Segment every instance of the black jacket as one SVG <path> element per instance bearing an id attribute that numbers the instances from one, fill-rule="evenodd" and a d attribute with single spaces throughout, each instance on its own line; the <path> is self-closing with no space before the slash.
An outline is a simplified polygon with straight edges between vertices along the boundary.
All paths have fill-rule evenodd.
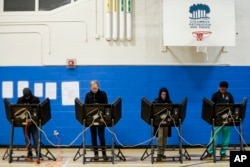
<path id="1" fill-rule="evenodd" d="M 227 92 L 226 92 L 223 97 L 223 94 L 219 91 L 217 91 L 217 92 L 213 94 L 212 99 L 213 102 L 216 103 L 234 103 L 234 99 L 231 93 Z"/>
<path id="2" fill-rule="evenodd" d="M 98 104 L 96 103 L 103 104 L 108 104 L 108 100 L 106 92 L 99 89 L 98 89 L 97 93 L 93 93 L 92 91 L 88 92 L 85 97 L 85 104 L 96 104 L 94 103 Z"/>
<path id="3" fill-rule="evenodd" d="M 18 98 L 17 103 L 18 104 L 36 104 L 40 103 L 40 102 L 39 98 L 33 95 L 31 95 L 29 99 L 25 99 L 23 96 Z"/>

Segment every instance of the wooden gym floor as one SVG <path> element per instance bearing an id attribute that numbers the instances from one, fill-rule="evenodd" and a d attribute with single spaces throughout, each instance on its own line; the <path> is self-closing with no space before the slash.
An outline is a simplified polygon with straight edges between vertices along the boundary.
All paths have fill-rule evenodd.
<path id="1" fill-rule="evenodd" d="M 114 166 L 140 166 L 147 167 L 152 166 L 161 167 L 165 166 L 178 167 L 214 167 L 220 165 L 220 167 L 229 167 L 229 160 L 220 161 L 219 159 L 215 163 L 211 160 L 200 160 L 201 156 L 205 150 L 204 148 L 187 148 L 187 152 L 190 156 L 191 160 L 186 159 L 186 156 L 183 156 L 183 163 L 179 162 L 179 158 L 175 158 L 175 162 L 172 157 L 178 156 L 178 150 L 170 151 L 166 151 L 165 154 L 168 158 L 164 161 L 151 163 L 151 158 L 150 156 L 146 158 L 142 161 L 141 158 L 146 149 L 139 148 L 141 149 L 121 149 L 121 153 L 126 157 L 126 161 L 120 160 L 120 157 L 115 157 Z M 3 159 L 6 149 L 6 148 L 0 148 L 0 157 L 1 155 L 0 164 L 1 167 L 28 167 L 32 166 L 49 167 L 79 167 L 84 165 L 92 167 L 103 166 L 103 167 L 108 166 L 113 166 L 111 158 L 109 158 L 110 161 L 106 162 L 102 162 L 90 161 L 90 158 L 86 160 L 85 164 L 83 164 L 83 157 L 78 155 L 76 161 L 73 160 L 78 150 L 79 149 L 73 148 L 65 148 L 61 149 L 51 148 L 48 149 L 57 160 L 55 161 L 46 159 L 51 156 L 49 155 L 45 156 L 38 165 L 35 160 L 31 161 L 28 161 L 24 158 L 20 158 L 18 162 L 14 157 L 12 162 L 10 164 L 8 154 L 5 159 Z M 22 156 L 26 155 L 26 151 L 22 150 L 15 150 L 15 148 L 13 152 L 13 156 Z M 92 151 L 87 150 L 86 158 L 87 157 L 92 157 L 93 155 Z M 47 153 L 48 150 L 42 149 L 42 153 L 43 155 Z M 107 156 L 111 157 L 111 152 L 107 150 Z M 117 148 L 115 151 L 116 155 L 118 153 Z M 148 150 L 149 155 L 151 150 Z M 244 149 L 249 150 L 248 147 Z M 229 151 L 227 154 L 229 155 Z"/>

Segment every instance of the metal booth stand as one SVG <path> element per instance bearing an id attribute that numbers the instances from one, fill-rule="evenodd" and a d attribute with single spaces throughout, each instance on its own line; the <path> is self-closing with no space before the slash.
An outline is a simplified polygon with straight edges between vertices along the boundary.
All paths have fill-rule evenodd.
<path id="1" fill-rule="evenodd" d="M 179 135 L 179 155 L 177 156 L 168 156 L 165 158 L 174 160 L 175 161 L 176 158 L 179 159 L 180 163 L 183 163 L 183 155 L 187 160 L 191 160 L 191 158 L 189 154 L 186 149 L 187 148 L 183 148 L 182 137 L 182 123 L 185 118 L 186 108 L 187 102 L 187 98 L 185 97 L 182 102 L 181 104 L 173 104 L 157 103 L 153 103 L 149 102 L 146 98 L 142 98 L 141 105 L 141 117 L 144 121 L 150 125 L 151 129 L 151 140 L 149 144 L 149 147 L 147 147 L 143 154 L 141 158 L 141 160 L 145 160 L 146 158 L 151 157 L 151 161 L 152 165 L 154 163 L 156 158 L 154 155 L 155 150 L 153 142 L 154 138 L 153 139 L 154 134 L 153 129 L 155 127 L 162 127 L 166 126 L 177 127 L 178 125 Z M 173 151 L 171 150 L 166 150 L 169 151 Z"/>
<path id="2" fill-rule="evenodd" d="M 241 104 L 227 104 L 219 103 L 215 104 L 211 101 L 206 98 L 203 99 L 202 114 L 202 119 L 204 120 L 211 125 L 212 125 L 212 135 L 213 137 L 211 142 L 207 147 L 203 154 L 201 155 L 200 160 L 206 159 L 208 148 L 212 145 L 214 151 L 213 152 L 213 162 L 216 163 L 217 158 L 216 154 L 216 150 L 215 139 L 214 140 L 215 134 L 215 126 L 221 126 L 219 127 L 226 126 L 238 126 L 239 130 L 240 142 L 240 151 L 244 150 L 243 146 L 242 135 L 242 122 L 245 116 L 247 100 L 247 98 L 243 98 L 243 100 Z"/>
<path id="3" fill-rule="evenodd" d="M 14 136 L 14 131 L 16 127 L 35 126 L 39 126 L 37 127 L 41 129 L 43 125 L 44 125 L 50 120 L 51 116 L 50 106 L 50 102 L 49 98 L 46 98 L 42 103 L 36 104 L 11 104 L 8 99 L 4 99 L 5 108 L 6 114 L 6 116 L 11 125 L 10 138 L 10 144 L 8 149 L 6 150 L 2 159 L 4 160 L 9 157 L 9 163 L 10 163 L 15 159 L 18 161 L 22 159 L 26 160 L 26 156 L 23 155 L 19 156 L 13 156 L 14 142 L 13 144 Z M 56 161 L 56 159 L 52 153 L 51 153 L 47 147 L 44 147 L 43 143 L 41 141 L 41 133 L 39 129 L 38 132 L 38 144 L 36 150 L 37 150 L 36 161 L 39 165 L 41 159 L 46 158 L 50 160 Z M 45 155 L 41 153 L 41 148 L 44 148 L 46 151 Z"/>
<path id="4" fill-rule="evenodd" d="M 114 127 L 116 123 L 120 120 L 121 116 L 121 112 L 122 108 L 121 104 L 122 102 L 121 98 L 119 98 L 112 104 L 83 104 L 77 97 L 75 100 L 75 109 L 76 119 L 82 124 L 83 130 L 83 141 L 81 146 L 76 153 L 73 159 L 75 161 L 81 157 L 83 158 L 83 163 L 84 165 L 87 161 L 92 162 L 92 161 L 99 162 L 104 162 L 111 161 L 113 165 L 115 161 L 115 157 L 119 158 L 119 160 L 127 161 L 126 160 L 126 159 L 119 147 L 116 146 L 115 141 L 115 134 Z M 103 159 L 99 159 L 98 161 L 95 161 L 93 157 L 87 156 L 86 157 L 87 152 L 86 143 L 86 133 L 87 127 L 94 126 L 100 126 L 111 127 L 112 131 L 112 141 L 111 148 L 97 146 L 95 149 L 100 150 L 106 149 L 106 152 L 109 148 L 111 151 L 111 158 L 109 155 L 107 161 Z M 115 151 L 117 148 L 118 152 L 116 154 Z M 81 149 L 83 149 L 82 153 L 81 154 Z M 90 148 L 94 149 L 94 147 Z"/>

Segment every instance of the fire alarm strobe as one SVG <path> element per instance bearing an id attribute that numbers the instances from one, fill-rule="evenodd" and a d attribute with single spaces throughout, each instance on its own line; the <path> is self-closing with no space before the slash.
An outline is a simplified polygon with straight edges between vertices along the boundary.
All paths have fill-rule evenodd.
<path id="1" fill-rule="evenodd" d="M 66 64 L 68 68 L 75 68 L 76 64 L 76 59 L 67 59 L 67 60 Z"/>

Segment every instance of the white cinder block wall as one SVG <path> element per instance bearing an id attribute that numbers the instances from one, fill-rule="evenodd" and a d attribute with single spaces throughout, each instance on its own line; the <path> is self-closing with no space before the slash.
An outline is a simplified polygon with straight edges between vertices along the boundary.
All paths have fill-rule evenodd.
<path id="1" fill-rule="evenodd" d="M 227 47 L 221 52 L 222 47 L 208 47 L 208 55 L 201 53 L 196 53 L 196 47 L 170 47 L 168 48 L 162 47 L 162 0 L 133 0 L 133 14 L 132 18 L 133 22 L 133 41 L 106 41 L 104 31 L 105 25 L 104 21 L 105 17 L 104 0 L 79 0 L 70 4 L 49 12 L 3 12 L 3 0 L 0 0 L 0 54 L 1 58 L 0 66 L 51 65 L 65 65 L 66 59 L 71 58 L 77 59 L 77 65 L 197 65 L 250 65 L 250 59 L 248 50 L 250 45 L 250 24 L 249 20 L 250 10 L 250 2 L 246 0 L 235 0 L 236 26 L 236 46 L 232 47 Z M 226 29 L 228 27 L 221 27 Z"/>

